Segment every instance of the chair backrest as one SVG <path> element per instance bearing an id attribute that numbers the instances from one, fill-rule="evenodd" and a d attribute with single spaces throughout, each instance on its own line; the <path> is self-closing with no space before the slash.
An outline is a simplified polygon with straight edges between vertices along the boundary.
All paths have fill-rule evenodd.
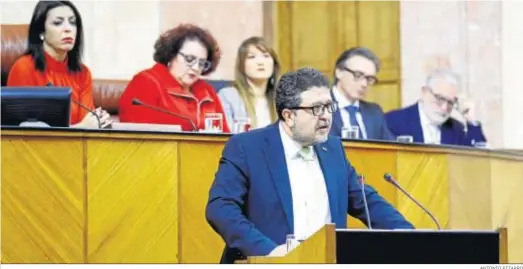
<path id="1" fill-rule="evenodd" d="M 1 85 L 4 86 L 6 85 L 9 71 L 16 60 L 19 57 L 26 51 L 27 47 L 28 25 L 12 24 L 0 24 L 1 42 Z"/>
<path id="2" fill-rule="evenodd" d="M 205 79 L 205 81 L 212 85 L 216 92 L 219 92 L 221 89 L 232 85 L 232 81 L 228 80 L 215 80 Z"/>
<path id="3" fill-rule="evenodd" d="M 105 79 L 103 80 L 99 79 L 97 80 L 93 80 L 93 92 L 94 102 L 96 106 L 100 106 L 105 109 L 109 113 L 114 115 L 118 114 L 118 102 L 129 81 L 123 80 L 111 80 Z M 223 80 L 206 80 L 205 81 L 212 85 L 216 92 L 223 88 L 231 85 L 233 81 Z"/>

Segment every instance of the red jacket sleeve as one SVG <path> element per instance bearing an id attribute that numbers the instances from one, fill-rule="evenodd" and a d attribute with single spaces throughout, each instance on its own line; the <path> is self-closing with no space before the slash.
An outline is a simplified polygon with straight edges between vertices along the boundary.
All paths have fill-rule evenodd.
<path id="1" fill-rule="evenodd" d="M 149 74 L 142 72 L 133 77 L 131 81 L 127 86 L 119 100 L 119 114 L 120 122 L 143 123 L 170 124 L 180 124 L 180 119 L 162 112 L 143 106 L 132 104 L 132 100 L 135 98 L 146 104 L 156 107 L 161 107 L 160 104 L 161 99 L 159 86 Z"/>

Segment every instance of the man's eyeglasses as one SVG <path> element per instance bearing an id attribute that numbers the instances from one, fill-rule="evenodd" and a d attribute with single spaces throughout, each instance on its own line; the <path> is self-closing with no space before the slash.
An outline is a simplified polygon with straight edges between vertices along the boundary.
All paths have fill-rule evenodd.
<path id="1" fill-rule="evenodd" d="M 438 105 L 442 105 L 446 103 L 448 106 L 452 108 L 457 105 L 458 101 L 458 99 L 450 100 L 440 94 L 434 93 L 432 89 L 428 87 L 426 87 L 430 93 L 434 96 Z"/>
<path id="2" fill-rule="evenodd" d="M 211 66 L 211 62 L 210 62 L 205 59 L 198 59 L 196 56 L 192 55 L 188 55 L 181 52 L 178 53 L 184 58 L 184 60 L 188 66 L 194 66 L 194 64 L 198 63 L 198 68 L 202 70 L 202 72 L 208 71 Z"/>
<path id="3" fill-rule="evenodd" d="M 363 72 L 352 70 L 346 67 L 342 67 L 342 69 L 350 73 L 354 76 L 355 80 L 360 81 L 358 80 L 364 79 L 366 80 L 368 85 L 373 85 L 377 83 L 378 83 L 378 78 L 374 76 L 370 75 L 365 75 Z"/>
<path id="4" fill-rule="evenodd" d="M 288 109 L 302 110 L 311 111 L 314 116 L 320 116 L 324 114 L 326 109 L 329 113 L 331 113 L 336 112 L 338 108 L 337 103 L 331 103 L 327 104 L 322 104 L 314 106 L 304 107 L 300 106 L 296 107 L 291 107 Z"/>

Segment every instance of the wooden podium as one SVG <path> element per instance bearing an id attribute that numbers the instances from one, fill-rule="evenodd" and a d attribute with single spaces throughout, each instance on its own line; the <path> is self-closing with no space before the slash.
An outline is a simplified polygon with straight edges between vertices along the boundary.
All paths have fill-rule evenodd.
<path id="1" fill-rule="evenodd" d="M 248 257 L 246 263 L 253 264 L 295 264 L 299 263 L 310 264 L 336 264 L 336 232 L 334 224 L 328 224 L 321 229 L 293 250 L 283 257 Z"/>
<path id="2" fill-rule="evenodd" d="M 297 264 L 301 263 L 308 264 L 437 264 L 490 264 L 507 263 L 507 231 L 504 227 L 493 231 L 454 230 L 391 230 L 335 229 L 334 224 L 328 224 L 285 256 L 281 257 L 248 257 L 246 261 L 242 261 L 238 263 L 261 264 Z"/>

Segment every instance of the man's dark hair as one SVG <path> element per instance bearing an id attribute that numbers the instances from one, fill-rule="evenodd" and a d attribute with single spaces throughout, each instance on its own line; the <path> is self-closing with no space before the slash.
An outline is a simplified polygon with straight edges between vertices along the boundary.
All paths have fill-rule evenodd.
<path id="1" fill-rule="evenodd" d="M 301 93 L 309 90 L 314 87 L 329 87 L 329 83 L 327 77 L 319 71 L 315 69 L 306 67 L 308 68 L 301 68 L 294 72 L 288 72 L 281 77 L 276 88 L 276 95 L 275 99 L 276 103 L 276 108 L 279 120 L 283 120 L 282 111 L 287 108 L 300 106 L 302 101 L 301 97 Z"/>
<path id="2" fill-rule="evenodd" d="M 353 57 L 358 56 L 363 57 L 371 61 L 375 64 L 376 70 L 378 73 L 380 69 L 380 63 L 379 59 L 376 54 L 373 53 L 370 49 L 363 47 L 355 47 L 347 50 L 342 53 L 338 58 L 335 65 L 334 75 L 333 73 L 334 80 L 333 82 L 335 86 L 338 80 L 335 75 L 336 69 L 343 69 L 345 66 L 346 61 L 347 61 Z"/>

